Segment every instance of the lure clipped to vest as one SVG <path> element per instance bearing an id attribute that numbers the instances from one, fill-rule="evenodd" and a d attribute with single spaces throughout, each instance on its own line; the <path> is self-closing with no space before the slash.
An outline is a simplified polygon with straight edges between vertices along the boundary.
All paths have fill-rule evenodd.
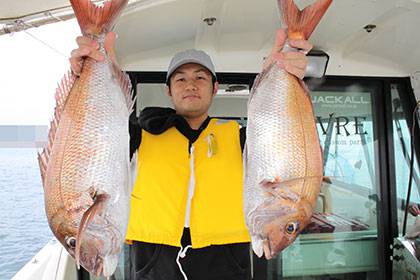
<path id="1" fill-rule="evenodd" d="M 56 237 L 76 261 L 78 266 L 82 265 L 87 270 L 95 275 L 109 276 L 114 273 L 125 237 L 129 211 L 130 187 L 130 169 L 128 119 L 134 103 L 131 97 L 131 86 L 128 77 L 123 73 L 107 58 L 99 63 L 87 57 L 79 78 L 71 74 L 64 77 L 57 89 L 55 115 L 50 127 L 48 146 L 38 156 L 43 183 L 46 212 L 50 228 Z M 83 34 L 99 42 L 100 49 L 106 56 L 103 46 L 105 34 L 111 30 L 120 13 L 127 4 L 127 0 L 105 1 L 102 6 L 97 6 L 89 0 L 70 0 Z"/>
<path id="2" fill-rule="evenodd" d="M 244 206 L 246 223 L 251 237 L 253 250 L 259 256 L 265 255 L 267 259 L 273 258 L 276 254 L 292 243 L 309 222 L 318 197 L 323 176 L 322 156 L 310 97 L 302 81 L 281 68 L 274 62 L 270 67 L 263 71 L 256 80 L 250 94 L 248 109 L 247 142 L 244 154 L 245 162 L 245 175 Z M 320 0 L 300 11 L 292 0 L 278 0 L 283 20 L 288 27 L 288 39 L 308 39 L 323 15 L 333 0 Z"/>

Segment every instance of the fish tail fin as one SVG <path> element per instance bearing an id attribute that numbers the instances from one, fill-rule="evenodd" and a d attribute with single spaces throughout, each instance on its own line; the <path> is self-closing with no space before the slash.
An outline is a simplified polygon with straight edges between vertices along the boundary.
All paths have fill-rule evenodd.
<path id="1" fill-rule="evenodd" d="M 106 1 L 100 6 L 97 5 L 90 0 L 70 0 L 72 6 L 82 32 L 85 35 L 97 35 L 111 31 L 117 18 L 129 0 L 112 0 Z"/>
<path id="2" fill-rule="evenodd" d="M 78 270 L 80 267 L 80 256 L 82 240 L 85 232 L 89 225 L 93 219 L 98 213 L 102 212 L 110 196 L 105 193 L 101 193 L 103 194 L 97 194 L 95 197 L 94 203 L 86 211 L 83 215 L 79 225 L 78 231 L 76 239 L 75 257 L 76 263 Z"/>
<path id="3" fill-rule="evenodd" d="M 329 7 L 333 0 L 318 0 L 314 3 L 301 11 L 296 5 L 293 0 L 278 0 L 281 15 L 285 24 L 288 26 L 288 35 L 290 39 L 308 39 L 314 30 Z"/>

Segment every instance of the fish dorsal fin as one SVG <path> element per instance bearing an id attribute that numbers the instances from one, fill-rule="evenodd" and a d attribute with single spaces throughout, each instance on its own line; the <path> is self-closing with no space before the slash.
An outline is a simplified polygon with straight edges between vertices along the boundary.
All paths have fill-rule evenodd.
<path id="1" fill-rule="evenodd" d="M 288 26 L 288 37 L 291 39 L 308 39 L 314 30 L 329 7 L 333 0 L 318 0 L 314 3 L 301 11 L 296 5 L 293 0 L 278 0 L 281 15 L 285 24 Z"/>
<path id="2" fill-rule="evenodd" d="M 48 142 L 47 146 L 43 149 L 41 153 L 38 153 L 38 159 L 41 172 L 41 177 L 45 187 L 45 182 L 44 182 L 49 160 L 54 142 L 57 130 L 64 107 L 70 92 L 76 79 L 76 74 L 75 76 L 70 70 L 62 79 L 58 84 L 55 95 L 56 105 L 54 112 L 53 120 L 50 123 L 50 127 L 48 135 Z"/>
<path id="3" fill-rule="evenodd" d="M 136 95 L 133 99 L 132 94 L 132 86 L 131 81 L 128 75 L 124 72 L 116 65 L 112 63 L 113 73 L 124 94 L 127 107 L 129 111 L 130 116 L 134 108 L 134 105 L 136 101 Z"/>
<path id="4" fill-rule="evenodd" d="M 126 5 L 129 0 L 112 0 L 103 2 L 102 6 L 98 6 L 90 0 L 70 0 L 72 6 L 74 11 L 80 27 L 83 34 L 88 35 L 94 35 L 104 34 L 112 30 L 114 24 L 119 15 Z"/>
<path id="5" fill-rule="evenodd" d="M 80 251 L 81 247 L 82 239 L 86 230 L 93 219 L 97 214 L 101 214 L 102 210 L 103 211 L 107 201 L 108 201 L 110 197 L 107 193 L 103 193 L 101 194 L 97 194 L 94 199 L 94 203 L 85 211 L 80 222 L 76 239 L 75 257 L 76 261 L 77 267 L 80 268 Z"/>

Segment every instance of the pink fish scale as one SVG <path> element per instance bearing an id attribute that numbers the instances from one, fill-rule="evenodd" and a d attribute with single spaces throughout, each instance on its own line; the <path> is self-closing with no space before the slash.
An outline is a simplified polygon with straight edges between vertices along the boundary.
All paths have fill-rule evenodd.
<path id="1" fill-rule="evenodd" d="M 268 237 L 264 231 L 266 225 L 276 228 L 280 231 L 285 225 L 281 217 L 293 214 L 297 212 L 282 202 L 283 198 L 296 201 L 302 198 L 307 199 L 313 204 L 319 191 L 322 169 L 318 168 L 320 161 L 320 149 L 312 111 L 307 111 L 311 106 L 310 100 L 300 86 L 299 82 L 274 64 L 269 70 L 263 73 L 252 90 L 248 108 L 247 142 L 245 158 L 246 162 L 245 169 L 244 205 L 247 226 L 252 238 L 254 248 L 257 247 L 256 251 L 262 253 L 262 241 Z M 279 181 L 286 183 L 265 187 L 259 184 L 264 181 L 269 182 Z M 275 190 L 271 187 L 281 188 Z"/>

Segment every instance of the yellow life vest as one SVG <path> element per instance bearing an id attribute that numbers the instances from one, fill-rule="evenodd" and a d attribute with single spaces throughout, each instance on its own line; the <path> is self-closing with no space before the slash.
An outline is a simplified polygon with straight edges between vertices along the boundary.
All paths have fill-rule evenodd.
<path id="1" fill-rule="evenodd" d="M 199 137 L 192 145 L 192 153 L 189 152 L 189 140 L 173 127 L 158 135 L 153 135 L 142 129 L 142 138 L 138 154 L 138 172 L 131 199 L 131 208 L 126 239 L 180 247 L 187 209 L 189 181 L 194 179 L 194 189 L 191 203 L 189 224 L 192 244 L 193 249 L 212 245 L 245 242 L 251 241 L 246 228 L 243 212 L 243 170 L 241 150 L 239 136 L 239 125 L 235 122 L 212 119 L 208 125 L 201 133 Z"/>

